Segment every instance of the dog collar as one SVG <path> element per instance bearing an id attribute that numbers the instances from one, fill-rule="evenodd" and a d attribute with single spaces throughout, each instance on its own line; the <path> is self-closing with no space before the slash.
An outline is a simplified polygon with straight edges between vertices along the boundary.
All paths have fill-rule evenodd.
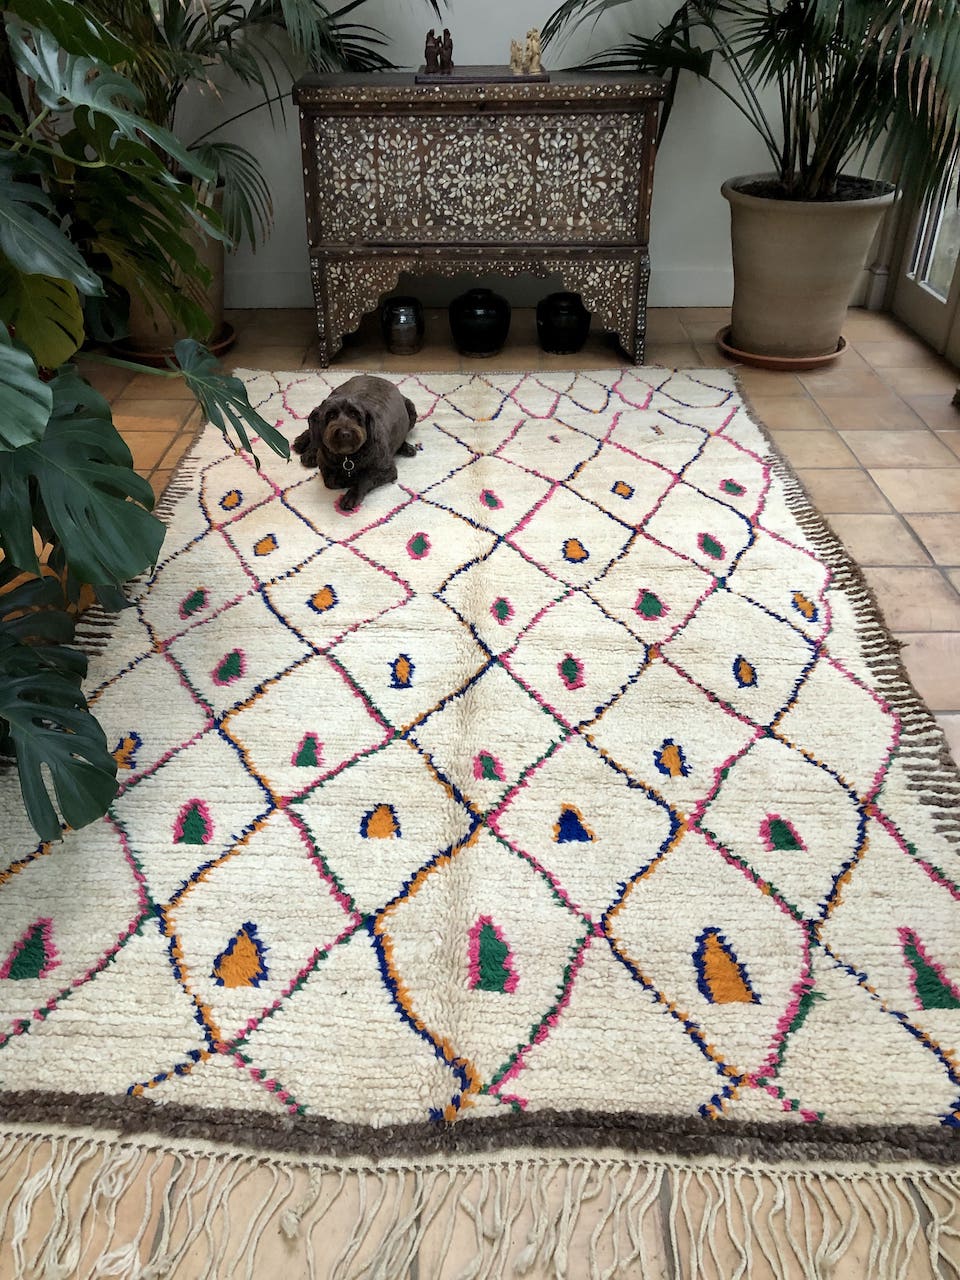
<path id="1" fill-rule="evenodd" d="M 349 476 L 352 474 L 355 468 L 355 464 L 352 457 L 348 455 L 342 458 L 342 467 L 345 473 Z"/>

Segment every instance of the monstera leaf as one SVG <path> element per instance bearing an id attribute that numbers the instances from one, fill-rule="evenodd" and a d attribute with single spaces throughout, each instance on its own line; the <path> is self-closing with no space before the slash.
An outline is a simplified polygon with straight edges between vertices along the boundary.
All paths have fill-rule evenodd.
<path id="1" fill-rule="evenodd" d="M 118 586 L 156 561 L 164 534 L 163 525 L 150 514 L 154 499 L 150 485 L 133 471 L 131 453 L 112 423 L 107 403 L 68 366 L 52 381 L 53 411 L 41 441 L 21 446 L 7 455 L 0 477 L 0 544 L 17 567 L 37 572 L 39 567 L 33 544 L 31 488 L 35 487 L 45 515 L 67 557 L 67 566 L 81 583 Z"/>
<path id="2" fill-rule="evenodd" d="M 235 430 L 243 447 L 251 452 L 259 468 L 259 461 L 252 451 L 247 426 L 281 457 L 289 458 L 290 447 L 286 438 L 250 405 L 244 384 L 235 377 L 221 373 L 216 358 L 198 343 L 190 339 L 182 339 L 175 344 L 174 351 L 178 364 L 187 384 L 199 401 L 207 419 L 227 437 L 229 426 Z"/>
<path id="3" fill-rule="evenodd" d="M 8 21 L 7 31 L 11 53 L 19 70 L 31 81 L 41 102 L 52 111 L 71 113 L 79 107 L 106 116 L 119 134 L 128 139 L 135 139 L 140 135 L 147 137 L 181 165 L 183 169 L 206 182 L 214 176 L 170 131 L 137 113 L 135 109 L 143 104 L 143 95 L 134 83 L 104 63 L 92 58 L 64 52 L 53 35 L 40 28 L 28 27 L 15 19 Z"/>
<path id="4" fill-rule="evenodd" d="M 59 839 L 62 826 L 44 775 L 46 769 L 62 818 L 73 828 L 84 826 L 103 814 L 116 794 L 116 766 L 101 728 L 88 709 L 80 686 L 87 666 L 85 657 L 66 645 L 73 635 L 73 621 L 56 606 L 62 598 L 57 580 L 44 579 L 27 582 L 0 596 L 0 747 L 15 754 L 26 815 L 43 840 Z"/>
<path id="5" fill-rule="evenodd" d="M 25 21 L 42 27 L 53 35 L 65 51 L 102 59 L 106 64 L 113 65 L 131 60 L 135 53 L 87 11 L 87 7 L 81 4 L 66 4 L 61 0 L 5 0 L 4 8 L 9 13 L 15 14 Z"/>
<path id="6" fill-rule="evenodd" d="M 27 275 L 45 275 L 71 282 L 84 294 L 101 294 L 103 289 L 100 280 L 90 269 L 71 241 L 47 215 L 53 207 L 49 197 L 39 188 L 31 183 L 13 180 L 8 167 L 0 166 L 0 252 L 17 269 Z"/>
<path id="7" fill-rule="evenodd" d="M 83 310 L 76 288 L 67 281 L 46 276 L 26 275 L 12 267 L 0 265 L 0 319 L 15 327 L 18 340 L 29 348 L 38 364 L 47 368 L 56 368 L 71 358 L 83 343 L 85 335 Z"/>
<path id="8" fill-rule="evenodd" d="M 52 410 L 53 394 L 50 386 L 40 380 L 36 366 L 29 353 L 14 346 L 5 326 L 0 322 L 0 451 L 17 449 L 41 438 Z"/>

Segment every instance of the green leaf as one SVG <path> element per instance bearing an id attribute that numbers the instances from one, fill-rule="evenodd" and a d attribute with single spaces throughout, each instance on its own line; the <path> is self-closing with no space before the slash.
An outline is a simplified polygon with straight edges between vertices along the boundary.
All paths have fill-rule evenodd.
<path id="1" fill-rule="evenodd" d="M 223 224 L 231 244 L 236 246 L 245 235 L 252 248 L 256 248 L 258 231 L 266 236 L 271 224 L 273 210 L 270 189 L 255 158 L 244 148 L 228 142 L 199 143 L 193 149 L 205 164 L 214 169 L 223 185 Z"/>
<path id="2" fill-rule="evenodd" d="M 47 276 L 27 276 L 13 268 L 0 265 L 0 319 L 16 328 L 17 340 L 29 347 L 37 364 L 49 369 L 56 368 L 71 358 L 83 343 L 85 335 L 83 310 L 76 288 L 68 282 Z"/>
<path id="3" fill-rule="evenodd" d="M 71 827 L 79 828 L 102 816 L 116 794 L 116 765 L 109 751 L 103 730 L 89 711 L 80 685 L 87 668 L 84 656 L 61 644 L 23 644 L 24 620 L 1 617 L 0 622 L 0 726 L 6 727 L 4 738 L 15 754 L 26 814 L 42 840 L 60 839 L 62 824 L 42 770 L 47 769 L 60 814 Z M 64 613 L 51 609 L 30 619 L 32 632 L 56 641 L 72 636 L 72 620 Z M 27 583 L 2 597 L 5 614 L 50 598 L 52 592 L 42 583 Z"/>
<path id="4" fill-rule="evenodd" d="M 109 117 L 119 135 L 134 140 L 139 134 L 147 137 L 189 172 L 205 182 L 213 177 L 171 132 L 130 108 L 143 105 L 143 95 L 134 83 L 102 62 L 93 58 L 64 53 L 54 37 L 42 29 L 28 27 L 15 20 L 8 23 L 7 31 L 12 55 L 19 70 L 33 82 L 40 101 L 54 112 L 71 112 L 79 107 Z"/>
<path id="5" fill-rule="evenodd" d="M 64 602 L 61 585 L 56 578 L 46 576 L 27 579 L 14 586 L 10 585 L 19 574 L 5 561 L 0 567 L 0 626 L 4 635 L 21 643 L 51 642 L 55 645 L 72 641 L 74 630 L 73 618 L 61 610 Z"/>
<path id="6" fill-rule="evenodd" d="M 17 567 L 38 571 L 32 543 L 31 486 L 35 486 L 46 517 L 66 555 L 67 566 L 81 583 L 119 586 L 155 562 L 164 536 L 164 525 L 150 514 L 154 499 L 150 484 L 133 472 L 130 451 L 112 423 L 106 402 L 69 367 L 52 380 L 53 411 L 41 441 L 23 446 L 10 453 L 0 478 L 0 543 Z"/>
<path id="7" fill-rule="evenodd" d="M 0 167 L 0 251 L 15 268 L 27 275 L 45 275 L 69 281 L 85 294 L 101 294 L 102 286 L 98 276 L 91 271 L 78 250 L 64 233 L 45 213 L 53 208 L 49 197 L 39 188 L 31 184 L 13 181 L 6 169 Z"/>
<path id="8" fill-rule="evenodd" d="M 251 406 L 243 383 L 235 377 L 221 373 L 217 359 L 198 343 L 190 339 L 184 339 L 175 343 L 174 350 L 177 362 L 188 386 L 196 396 L 208 420 L 228 438 L 230 426 L 236 432 L 243 447 L 252 452 L 250 441 L 247 426 L 281 457 L 289 458 L 290 447 L 286 438 Z M 254 459 L 259 467 L 259 462 L 254 452 Z"/>
<path id="9" fill-rule="evenodd" d="M 121 41 L 89 12 L 89 6 L 77 3 L 65 3 L 61 0 L 6 0 L 4 8 L 26 22 L 43 28 L 51 34 L 66 52 L 98 58 L 111 66 L 134 58 L 133 50 Z"/>
<path id="10" fill-rule="evenodd" d="M 28 352 L 13 346 L 6 327 L 0 322 L 0 450 L 15 450 L 26 444 L 40 440 L 51 414 L 53 398 L 50 386 L 40 380 L 35 363 Z"/>

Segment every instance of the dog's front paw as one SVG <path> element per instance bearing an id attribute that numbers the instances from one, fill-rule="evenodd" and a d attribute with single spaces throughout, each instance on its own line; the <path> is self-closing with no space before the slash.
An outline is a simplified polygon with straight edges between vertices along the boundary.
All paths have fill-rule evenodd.
<path id="1" fill-rule="evenodd" d="M 351 512 L 357 509 L 360 505 L 361 499 L 355 487 L 351 487 L 339 500 L 339 506 L 342 512 Z"/>

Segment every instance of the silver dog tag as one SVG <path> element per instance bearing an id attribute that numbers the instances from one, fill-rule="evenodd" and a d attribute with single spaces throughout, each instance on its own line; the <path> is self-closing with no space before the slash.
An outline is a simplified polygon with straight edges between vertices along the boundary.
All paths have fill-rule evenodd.
<path id="1" fill-rule="evenodd" d="M 348 476 L 352 474 L 355 467 L 354 461 L 349 457 L 343 459 L 343 469 Z"/>

